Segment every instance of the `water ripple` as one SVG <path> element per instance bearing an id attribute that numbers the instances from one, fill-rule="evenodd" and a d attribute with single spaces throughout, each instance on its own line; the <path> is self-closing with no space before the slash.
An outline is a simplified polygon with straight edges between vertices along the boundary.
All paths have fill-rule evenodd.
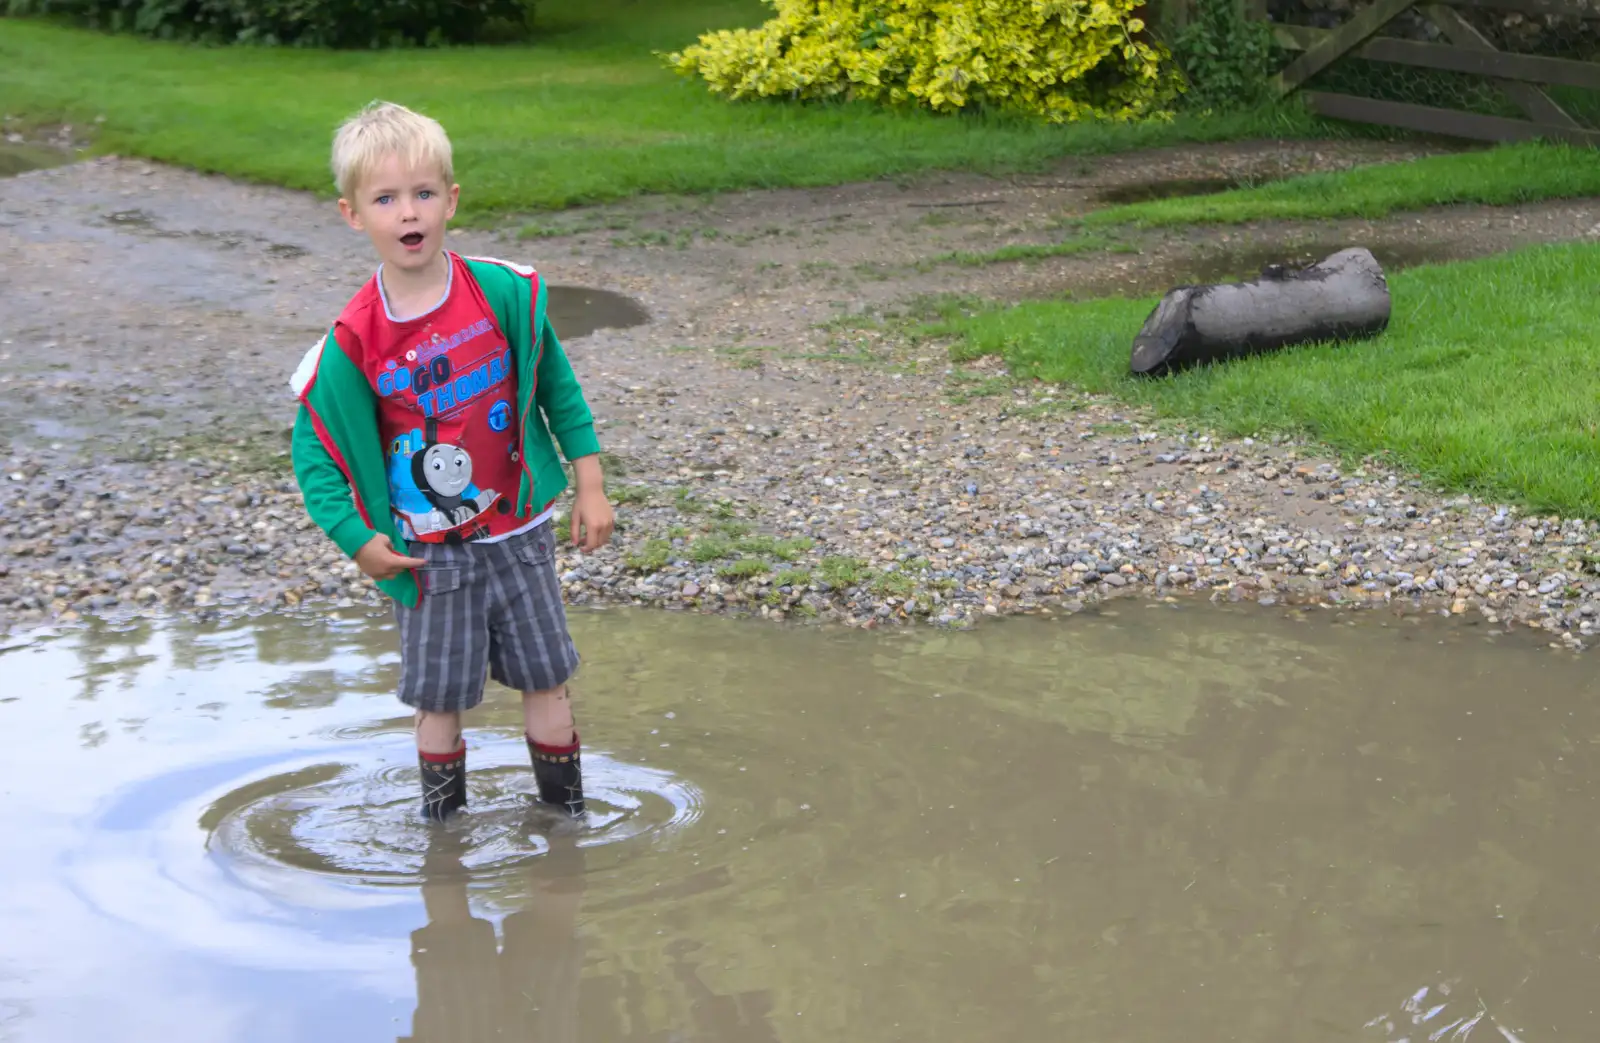
<path id="1" fill-rule="evenodd" d="M 224 951 L 251 963 L 345 966 L 355 949 L 380 944 L 358 925 L 363 913 L 414 900 L 414 888 L 424 882 L 430 836 L 441 827 L 421 821 L 414 749 L 406 736 L 186 767 L 124 789 L 83 826 L 84 844 L 64 857 L 65 881 L 87 902 L 113 918 L 209 951 Z M 444 827 L 459 838 L 460 863 L 476 887 L 506 883 L 550 850 L 550 838 L 559 835 L 584 848 L 661 843 L 700 819 L 702 796 L 697 787 L 664 771 L 614 760 L 602 751 L 585 752 L 584 777 L 589 811 L 581 825 L 538 803 L 525 745 L 518 737 L 492 739 L 469 750 L 469 809 Z M 333 912 L 350 918 L 341 944 L 319 939 L 318 917 Z"/>
<path id="2" fill-rule="evenodd" d="M 418 885 L 431 826 L 419 819 L 415 755 L 408 742 L 376 745 L 368 741 L 348 751 L 347 759 L 325 754 L 300 766 L 279 765 L 262 777 L 235 782 L 227 791 L 211 798 L 201 818 L 211 853 L 241 875 L 293 871 L 301 889 L 307 872 L 344 884 L 373 887 Z M 584 756 L 584 778 L 589 811 L 581 828 L 536 802 L 534 781 L 523 742 L 514 740 L 495 742 L 469 751 L 470 810 L 450 825 L 465 836 L 463 863 L 478 883 L 515 872 L 521 863 L 546 851 L 548 833 L 580 830 L 579 846 L 596 847 L 686 828 L 701 816 L 701 797 L 694 787 L 661 770 L 623 763 L 596 751 Z"/>

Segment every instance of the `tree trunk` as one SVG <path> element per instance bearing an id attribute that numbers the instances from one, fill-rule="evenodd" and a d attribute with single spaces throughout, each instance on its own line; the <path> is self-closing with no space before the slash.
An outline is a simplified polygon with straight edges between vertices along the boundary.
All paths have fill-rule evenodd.
<path id="1" fill-rule="evenodd" d="M 1147 319 L 1132 345 L 1131 368 L 1134 374 L 1158 375 L 1196 365 L 1275 350 L 1290 345 L 1371 337 L 1386 329 L 1390 314 L 1390 299 L 1383 270 L 1368 249 L 1352 248 L 1337 252 L 1321 262 L 1298 270 L 1277 266 L 1266 267 L 1259 279 L 1241 283 L 1180 287 L 1168 292 Z"/>

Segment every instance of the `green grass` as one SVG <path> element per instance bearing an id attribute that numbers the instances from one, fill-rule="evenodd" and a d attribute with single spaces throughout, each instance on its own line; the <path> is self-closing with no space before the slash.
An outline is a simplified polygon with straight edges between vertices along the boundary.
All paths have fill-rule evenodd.
<path id="1" fill-rule="evenodd" d="M 773 584 L 775 588 L 787 587 L 796 588 L 808 586 L 811 581 L 811 572 L 807 569 L 791 569 L 780 570 L 773 578 Z"/>
<path id="2" fill-rule="evenodd" d="M 689 548 L 688 555 L 691 560 L 698 563 L 706 563 L 730 556 L 735 550 L 733 541 L 721 535 L 708 535 L 693 541 Z"/>
<path id="3" fill-rule="evenodd" d="M 1026 260 L 1034 260 L 1076 255 L 1091 252 L 1137 252 L 1135 248 L 1101 236 L 1079 236 L 1062 242 L 1046 244 L 1013 244 L 990 251 L 977 252 L 959 251 L 938 255 L 925 262 L 926 266 L 946 263 L 967 266 L 982 266 L 990 264 Z"/>
<path id="4" fill-rule="evenodd" d="M 1473 152 L 1426 157 L 1414 161 L 1374 165 L 1302 176 L 1264 185 L 1205 196 L 1172 198 L 1112 207 L 1089 213 L 1082 222 L 1087 228 L 1124 224 L 1147 227 L 1240 223 L 1259 220 L 1374 219 L 1398 212 L 1452 204 L 1504 205 L 1600 194 L 1600 153 L 1588 148 L 1526 143 Z"/>
<path id="5" fill-rule="evenodd" d="M 807 537 L 797 537 L 782 539 L 763 534 L 744 536 L 736 541 L 735 546 L 740 553 L 761 555 L 785 562 L 793 562 L 803 556 L 813 546 L 814 541 Z"/>
<path id="6" fill-rule="evenodd" d="M 638 550 L 624 554 L 624 562 L 627 567 L 640 572 L 649 573 L 659 571 L 666 566 L 671 556 L 671 547 L 668 541 L 661 539 L 648 539 Z"/>
<path id="7" fill-rule="evenodd" d="M 697 498 L 691 488 L 684 486 L 675 488 L 673 495 L 674 505 L 681 513 L 690 514 L 697 513 L 704 509 L 704 503 Z"/>
<path id="8" fill-rule="evenodd" d="M 866 562 L 856 558 L 847 556 L 827 556 L 821 561 L 818 571 L 823 580 L 836 588 L 847 588 L 856 586 L 872 578 L 872 571 Z"/>
<path id="9" fill-rule="evenodd" d="M 719 569 L 717 574 L 723 578 L 735 580 L 751 579 L 765 574 L 771 570 L 771 564 L 759 558 L 741 558 Z"/>
<path id="10" fill-rule="evenodd" d="M 980 114 L 954 118 L 846 104 L 730 103 L 666 69 L 657 53 L 679 48 L 709 29 L 756 24 L 770 11 L 756 0 L 685 0 L 639 3 L 628 0 L 540 0 L 537 38 L 523 46 L 365 52 L 197 46 L 94 33 L 31 20 L 0 19 L 0 110 L 37 124 L 60 120 L 97 129 L 97 148 L 295 188 L 331 193 L 326 155 L 338 121 L 375 97 L 399 101 L 441 119 L 455 142 L 463 221 L 480 223 L 497 213 L 561 207 L 648 192 L 691 193 L 754 187 L 817 185 L 904 175 L 939 168 L 999 172 L 1036 169 L 1052 159 L 1190 141 L 1330 132 L 1295 108 L 1222 119 L 1061 127 Z"/>
<path id="11" fill-rule="evenodd" d="M 1389 331 L 1372 341 L 1296 349 L 1152 380 L 1128 375 L 1131 340 L 1154 303 L 1154 299 L 1028 304 L 964 319 L 957 357 L 1002 354 L 1017 377 L 1069 382 L 1092 392 L 1111 392 L 1164 416 L 1187 418 L 1234 436 L 1282 432 L 1312 437 L 1352 457 L 1381 454 L 1449 487 L 1569 515 L 1600 516 L 1600 365 L 1595 364 L 1595 287 L 1600 284 L 1600 243 L 1535 247 L 1477 261 L 1409 269 L 1391 276 L 1393 307 Z"/>
<path id="12" fill-rule="evenodd" d="M 814 546 L 814 540 L 808 537 L 793 537 L 776 541 L 768 552 L 772 556 L 784 562 L 793 562 L 798 560 Z"/>
<path id="13" fill-rule="evenodd" d="M 872 583 L 873 592 L 880 596 L 905 598 L 915 589 L 916 583 L 914 577 L 901 572 L 887 572 L 875 576 Z"/>
<path id="14" fill-rule="evenodd" d="M 652 491 L 649 486 L 642 484 L 616 486 L 608 491 L 610 501 L 616 506 L 643 504 L 649 503 L 652 498 Z"/>
<path id="15" fill-rule="evenodd" d="M 1016 380 L 1009 375 L 991 376 L 979 376 L 957 370 L 946 379 L 946 396 L 953 404 L 966 404 L 978 399 L 992 397 L 1006 393 L 1016 386 Z M 964 332 L 964 327 L 958 324 L 950 328 L 952 332 Z"/>

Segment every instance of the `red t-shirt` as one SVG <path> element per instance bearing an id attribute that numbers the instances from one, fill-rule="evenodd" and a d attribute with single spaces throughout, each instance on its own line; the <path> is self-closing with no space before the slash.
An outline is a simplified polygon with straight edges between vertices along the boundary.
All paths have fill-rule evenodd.
<path id="1" fill-rule="evenodd" d="M 515 441 L 518 432 L 513 355 L 496 324 L 492 310 L 460 256 L 450 252 L 450 276 L 445 296 L 430 312 L 400 321 L 391 316 L 377 274 L 349 303 L 335 328 L 341 343 L 364 372 L 379 398 L 379 431 L 385 442 L 391 503 L 404 539 L 425 542 L 498 539 L 530 526 L 534 520 L 514 512 L 522 470 Z M 351 353 L 346 337 L 353 337 L 360 349 Z"/>

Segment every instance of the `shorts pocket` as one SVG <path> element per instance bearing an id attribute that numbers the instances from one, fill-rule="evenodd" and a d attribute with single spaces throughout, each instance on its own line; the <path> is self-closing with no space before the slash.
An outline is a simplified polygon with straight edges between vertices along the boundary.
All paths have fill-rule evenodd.
<path id="1" fill-rule="evenodd" d="M 419 580 L 424 594 L 433 595 L 451 593 L 461 588 L 461 569 L 456 567 L 446 567 L 444 568 L 424 568 L 419 571 Z"/>
<path id="2" fill-rule="evenodd" d="M 547 524 L 532 532 L 516 549 L 516 557 L 525 564 L 532 566 L 546 566 L 554 560 L 555 552 L 552 526 Z"/>

